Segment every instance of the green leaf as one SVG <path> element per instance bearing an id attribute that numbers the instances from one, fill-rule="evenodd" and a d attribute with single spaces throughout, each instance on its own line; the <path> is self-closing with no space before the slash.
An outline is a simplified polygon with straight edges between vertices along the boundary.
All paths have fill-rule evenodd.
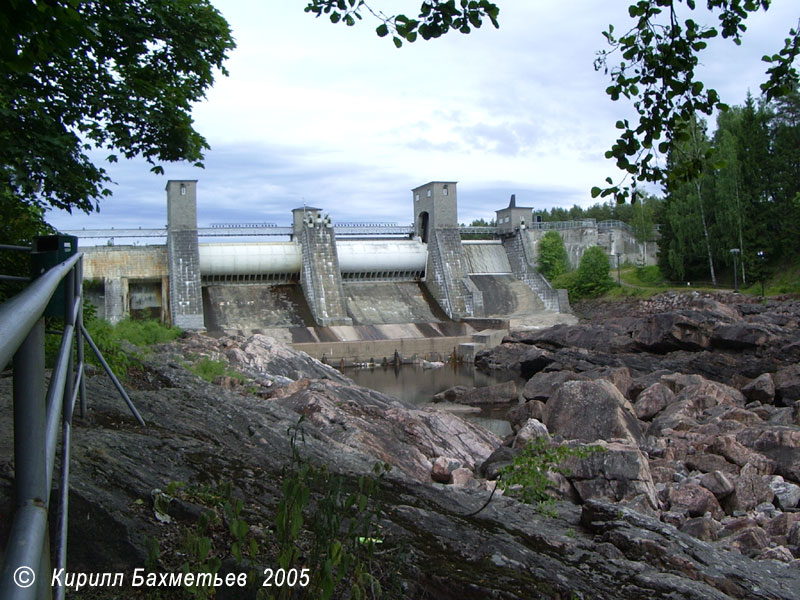
<path id="1" fill-rule="evenodd" d="M 595 186 L 591 188 L 591 197 L 594 198 L 598 197 L 602 191 L 600 187 Z"/>
<path id="2" fill-rule="evenodd" d="M 385 37 L 388 33 L 388 26 L 384 23 L 383 23 L 376 28 L 376 32 L 379 37 Z"/>

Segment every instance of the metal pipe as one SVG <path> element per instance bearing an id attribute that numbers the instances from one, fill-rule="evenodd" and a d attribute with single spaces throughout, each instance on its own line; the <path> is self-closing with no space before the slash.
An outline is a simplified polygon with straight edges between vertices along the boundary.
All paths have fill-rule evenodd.
<path id="1" fill-rule="evenodd" d="M 26 277 L 6 275 L 0 275 L 0 280 L 4 281 L 17 282 L 27 282 L 31 281 L 31 277 Z"/>
<path id="2" fill-rule="evenodd" d="M 11 250 L 27 252 L 31 252 L 31 247 L 27 246 L 0 244 L 0 250 Z"/>
<path id="3" fill-rule="evenodd" d="M 86 393 L 84 373 L 85 363 L 83 337 L 83 269 L 83 262 L 81 259 L 76 266 L 76 294 L 79 299 L 79 305 L 76 326 L 76 340 L 78 367 L 78 382 L 80 398 L 80 412 L 81 418 L 84 418 L 86 413 Z"/>
<path id="4" fill-rule="evenodd" d="M 62 446 L 60 492 L 57 538 L 56 546 L 57 550 L 56 565 L 57 570 L 66 569 L 67 565 L 66 557 L 68 536 L 69 476 L 70 451 L 71 431 L 71 422 L 64 418 L 62 429 Z M 55 588 L 55 600 L 64 600 L 66 588 L 60 585 Z"/>
<path id="5" fill-rule="evenodd" d="M 84 326 L 81 324 L 81 329 L 85 338 L 88 343 L 103 367 L 111 379 L 121 396 L 128 406 L 133 415 L 142 426 L 147 426 L 125 391 L 118 379 L 106 362 L 99 349 Z"/>
<path id="6" fill-rule="evenodd" d="M 0 370 L 4 369 L 44 311 L 58 285 L 65 275 L 78 261 L 82 257 L 82 253 L 77 253 L 65 261 L 53 267 L 28 285 L 25 290 L 16 295 L 0 306 L 0 340 L 4 341 L 0 347 Z"/>
<path id="7" fill-rule="evenodd" d="M 16 498 L 17 506 L 23 506 L 29 503 L 36 502 L 46 506 L 48 497 L 49 481 L 47 477 L 45 454 L 46 406 L 44 391 L 44 321 L 41 317 L 33 326 L 14 357 L 13 397 L 14 425 L 15 477 Z"/>
<path id="8" fill-rule="evenodd" d="M 79 312 L 76 302 L 76 269 L 70 270 L 64 280 L 65 300 L 64 306 L 65 334 L 61 344 L 66 341 L 66 356 L 59 356 L 59 361 L 66 360 L 66 377 L 64 383 L 63 391 L 60 395 L 62 403 L 62 448 L 61 461 L 60 494 L 58 512 L 58 528 L 56 532 L 56 566 L 57 570 L 66 569 L 66 558 L 68 535 L 69 473 L 71 430 L 71 422 L 74 403 L 73 358 L 72 346 L 75 330 L 75 325 Z M 63 600 L 65 596 L 65 586 L 58 585 L 55 590 L 55 600 Z M 77 299 L 79 304 L 81 299 L 78 291 Z"/>
<path id="9" fill-rule="evenodd" d="M 29 504 L 19 508 L 16 512 L 6 551 L 2 574 L 0 578 L 0 596 L 5 600 L 33 600 L 47 596 L 39 593 L 42 585 L 49 586 L 50 576 L 49 569 L 42 569 L 42 550 L 45 546 L 48 514 L 46 508 L 39 504 Z M 21 587 L 18 583 L 31 581 L 30 587 Z M 35 577 L 35 583 L 30 577 Z"/>
<path id="10" fill-rule="evenodd" d="M 47 482 L 52 481 L 55 459 L 55 453 L 62 414 L 63 399 L 66 381 L 68 377 L 68 354 L 71 354 L 72 344 L 74 337 L 74 326 L 66 325 L 57 357 L 56 365 L 52 371 L 46 397 L 47 417 L 44 443 L 46 454 Z"/>

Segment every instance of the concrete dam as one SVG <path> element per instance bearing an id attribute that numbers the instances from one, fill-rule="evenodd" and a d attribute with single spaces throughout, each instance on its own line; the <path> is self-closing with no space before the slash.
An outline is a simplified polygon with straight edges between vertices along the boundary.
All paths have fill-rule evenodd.
<path id="1" fill-rule="evenodd" d="M 167 238 L 164 245 L 130 246 L 113 245 L 84 247 L 84 279 L 89 282 L 89 296 L 112 323 L 128 316 L 150 316 L 186 329 L 246 334 L 265 333 L 318 357 L 336 361 L 449 354 L 459 351 L 468 352 L 514 324 L 534 324 L 552 314 L 569 312 L 565 290 L 556 290 L 535 270 L 537 242 L 545 230 L 532 224 L 532 209 L 514 206 L 496 211 L 498 226 L 491 231 L 495 239 L 463 241 L 457 219 L 456 182 L 432 182 L 413 190 L 414 224 L 410 227 L 368 224 L 336 225 L 316 207 L 294 208 L 291 227 L 237 224 L 197 228 L 197 181 L 170 181 L 167 185 L 167 228 L 163 230 L 67 231 L 78 237 L 138 237 L 145 235 Z M 611 237 L 610 254 L 621 249 L 634 257 L 639 251 L 624 230 Z M 224 241 L 225 236 L 284 236 L 288 241 Z M 570 255 L 582 252 L 574 243 Z M 217 242 L 200 243 L 212 235 Z"/>

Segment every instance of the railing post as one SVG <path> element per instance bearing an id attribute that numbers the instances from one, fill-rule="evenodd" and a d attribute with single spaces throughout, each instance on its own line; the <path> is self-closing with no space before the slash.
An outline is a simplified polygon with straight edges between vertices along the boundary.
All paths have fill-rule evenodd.
<path id="1" fill-rule="evenodd" d="M 29 502 L 47 503 L 47 487 L 45 452 L 46 411 L 44 381 L 44 319 L 39 319 L 15 354 L 13 362 L 13 393 L 15 430 L 14 434 L 16 498 L 18 508 Z"/>
<path id="2" fill-rule="evenodd" d="M 32 536 L 45 542 L 37 563 L 23 565 L 35 569 L 37 599 L 49 596 L 50 562 L 46 514 L 49 499 L 45 447 L 46 413 L 44 378 L 44 319 L 40 317 L 14 356 L 13 364 L 14 443 L 15 461 L 15 490 L 17 511 L 27 514 L 44 512 L 46 516 L 32 519 L 37 523 L 44 524 L 45 529 Z M 29 562 L 33 557 L 31 552 L 23 552 Z M 19 589 L 21 598 L 29 590 Z M 31 539 L 32 546 L 37 546 L 35 540 Z"/>

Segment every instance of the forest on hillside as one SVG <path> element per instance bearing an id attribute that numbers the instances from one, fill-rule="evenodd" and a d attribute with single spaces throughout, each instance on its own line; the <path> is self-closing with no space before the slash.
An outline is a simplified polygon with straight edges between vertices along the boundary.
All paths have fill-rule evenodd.
<path id="1" fill-rule="evenodd" d="M 666 168 L 672 171 L 673 184 L 665 196 L 661 222 L 660 265 L 663 273 L 670 279 L 704 278 L 715 281 L 720 270 L 731 270 L 733 262 L 731 249 L 740 249 L 740 277 L 743 282 L 759 280 L 764 274 L 760 271 L 785 265 L 795 260 L 800 248 L 800 93 L 796 91 L 769 103 L 748 96 L 744 104 L 719 113 L 714 134 L 709 134 L 707 124 L 700 120 L 693 122 L 685 139 L 673 141 Z M 686 165 L 700 160 L 703 166 L 702 177 L 694 180 L 683 180 L 681 175 Z"/>

